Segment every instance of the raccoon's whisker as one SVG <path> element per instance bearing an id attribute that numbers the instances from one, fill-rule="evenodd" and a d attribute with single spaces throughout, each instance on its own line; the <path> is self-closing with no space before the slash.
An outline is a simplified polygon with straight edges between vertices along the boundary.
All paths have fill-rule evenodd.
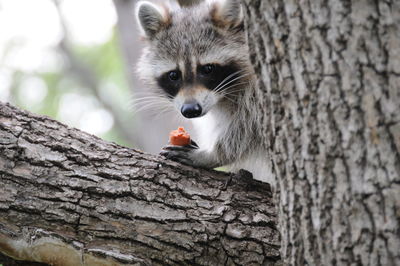
<path id="1" fill-rule="evenodd" d="M 227 86 L 232 83 L 239 79 L 249 75 L 251 74 L 247 73 L 242 75 L 241 75 L 227 82 L 222 86 L 215 91 L 218 92 L 226 88 L 226 86 Z"/>
<path id="2" fill-rule="evenodd" d="M 137 114 L 144 111 L 150 110 L 154 110 L 155 109 L 151 107 L 156 106 L 158 105 L 154 104 L 153 105 L 149 105 L 143 106 L 139 108 L 133 110 L 134 114 Z"/>
<path id="3" fill-rule="evenodd" d="M 130 96 L 133 98 L 138 98 L 150 96 L 161 96 L 162 94 L 158 92 L 147 92 L 145 93 L 134 93 Z"/>
<path id="4" fill-rule="evenodd" d="M 242 87 L 231 90 L 229 89 L 231 89 L 238 86 L 246 84 L 248 82 L 241 82 L 239 83 L 233 84 L 227 87 L 222 91 L 216 92 L 219 94 L 223 96 L 228 95 L 235 95 L 233 94 L 239 91 L 243 90 L 243 88 Z"/>
<path id="5" fill-rule="evenodd" d="M 153 118 L 155 119 L 159 119 L 161 116 L 170 114 L 171 113 L 176 110 L 173 109 L 169 107 L 171 106 L 166 107 L 168 108 L 164 108 L 158 112 L 158 114 Z"/>
<path id="6" fill-rule="evenodd" d="M 167 101 L 167 99 L 155 96 L 153 97 L 147 97 L 139 98 L 131 100 L 130 104 L 134 104 L 136 103 L 145 101 L 150 100 L 156 100 Z"/>
<path id="7" fill-rule="evenodd" d="M 231 94 L 225 94 L 221 96 L 224 98 L 228 98 L 235 99 L 236 96 Z M 237 100 L 236 101 L 237 103 Z"/>
<path id="8" fill-rule="evenodd" d="M 224 83 L 225 85 L 227 81 L 228 83 L 230 78 L 231 80 L 231 78 L 236 76 L 237 75 L 241 72 L 244 72 L 242 71 L 238 71 L 234 73 L 232 73 L 232 74 L 228 76 L 218 84 L 219 85 L 215 87 L 214 90 L 214 91 L 218 91 L 223 85 L 224 87 Z"/>
<path id="9" fill-rule="evenodd" d="M 148 99 L 146 100 L 138 101 L 134 103 L 131 104 L 131 106 L 136 107 L 134 106 L 139 106 L 154 102 L 165 104 L 167 103 L 166 101 L 153 99 Z"/>
<path id="10" fill-rule="evenodd" d="M 243 89 L 242 88 L 231 90 L 230 91 L 222 94 L 221 95 L 225 96 L 223 95 L 235 96 L 236 94 L 237 93 L 243 91 Z"/>
<path id="11" fill-rule="evenodd" d="M 222 97 L 228 100 L 234 104 L 237 102 L 233 101 L 235 100 L 227 96 L 224 96 Z"/>
<path id="12" fill-rule="evenodd" d="M 162 115 L 166 113 L 163 111 L 159 111 L 159 112 L 151 114 L 152 119 L 156 120 L 160 118 L 161 118 Z"/>
<path id="13" fill-rule="evenodd" d="M 229 80 L 229 79 L 242 72 L 246 70 L 240 70 L 238 71 L 237 71 L 229 75 L 217 85 L 214 89 L 214 91 L 218 91 L 219 88 L 223 85 L 225 85 L 223 84 Z"/>
<path id="14" fill-rule="evenodd" d="M 164 106 L 161 108 L 157 108 L 157 113 L 154 118 L 157 119 L 161 117 L 163 115 L 165 115 L 172 112 L 173 111 L 175 111 L 175 106 L 173 104 L 169 104 L 169 105 Z"/>
<path id="15" fill-rule="evenodd" d="M 237 83 L 229 86 L 223 91 L 218 92 L 222 97 L 227 99 L 231 101 L 233 103 L 237 103 L 237 101 L 235 101 L 236 97 L 235 99 L 236 95 L 234 93 L 238 92 L 243 91 L 243 88 L 237 88 L 233 90 L 228 90 L 235 87 L 236 87 L 240 85 L 248 84 L 248 82 L 240 82 L 242 83 Z M 234 98 L 231 98 L 232 97 Z"/>
<path id="16" fill-rule="evenodd" d="M 221 94 L 219 95 L 223 96 L 221 97 L 226 99 L 233 103 L 235 103 L 235 101 L 231 98 L 228 96 Z M 217 93 L 213 92 L 216 94 L 219 94 Z"/>
<path id="17" fill-rule="evenodd" d="M 137 98 L 130 101 L 133 103 L 135 103 L 145 101 L 151 100 L 160 101 L 167 101 L 168 103 L 168 99 L 163 97 L 153 96 L 155 97 L 147 97 Z"/>
<path id="18" fill-rule="evenodd" d="M 131 105 L 131 110 L 140 110 L 142 108 L 147 106 L 160 105 L 160 106 L 165 105 L 165 102 L 159 101 L 150 101 L 150 100 L 146 102 L 140 102 L 133 105 Z"/>
<path id="19" fill-rule="evenodd" d="M 152 98 L 152 99 L 156 98 L 161 99 L 164 97 L 156 96 L 145 96 L 141 97 L 134 98 L 131 100 L 138 100 Z"/>
<path id="20" fill-rule="evenodd" d="M 154 106 L 162 106 L 165 104 L 161 101 L 151 101 L 147 102 L 144 102 L 140 105 L 138 104 L 134 106 L 133 105 L 135 113 L 141 112 L 142 111 L 146 109 L 149 109 Z"/>
<path id="21" fill-rule="evenodd" d="M 166 100 L 160 99 L 146 99 L 144 100 L 135 102 L 133 105 L 134 106 L 135 106 L 151 103 L 158 103 L 162 104 L 160 103 L 170 104 L 170 102 Z"/>
<path id="22" fill-rule="evenodd" d="M 236 83 L 229 86 L 224 89 L 224 91 L 217 92 L 220 93 L 222 95 L 229 95 L 229 94 L 231 95 L 236 92 L 241 91 L 243 90 L 242 86 L 241 88 L 237 88 L 233 90 L 229 90 L 232 88 L 242 85 L 248 84 L 248 82 L 239 82 L 241 83 Z"/>
<path id="23" fill-rule="evenodd" d="M 158 114 L 160 114 L 160 113 L 157 109 L 153 108 L 149 108 L 151 109 L 146 110 L 146 112 L 142 112 L 145 110 L 141 110 L 140 112 L 136 112 L 134 113 L 135 115 L 144 114 L 147 116 L 153 117 Z"/>
<path id="24" fill-rule="evenodd" d="M 228 92 L 226 91 L 230 89 L 228 88 L 230 88 L 241 85 L 249 84 L 249 83 L 248 81 L 245 81 L 241 82 L 235 83 L 228 85 L 230 86 L 224 87 L 224 91 L 219 91 L 222 93 Z"/>
<path id="25" fill-rule="evenodd" d="M 174 110 L 174 106 L 167 106 L 161 109 L 160 110 L 160 114 L 165 114 L 167 112 Z"/>
<path id="26" fill-rule="evenodd" d="M 132 113 L 137 113 L 139 109 L 145 106 L 147 106 L 147 102 L 146 104 L 144 103 L 141 104 L 129 105 L 129 111 L 134 112 Z"/>
<path id="27" fill-rule="evenodd" d="M 133 93 L 132 95 L 135 96 L 144 96 L 159 95 L 165 95 L 165 94 L 159 91 L 152 90 L 154 91 L 138 91 Z"/>
<path id="28" fill-rule="evenodd" d="M 162 93 L 151 91 L 153 92 L 140 92 L 134 93 L 134 94 L 130 96 L 129 102 L 134 102 L 143 99 L 152 98 L 165 99 L 169 99 L 168 95 Z"/>
<path id="29" fill-rule="evenodd" d="M 132 105 L 130 106 L 130 110 L 134 112 L 140 111 L 145 108 L 147 107 L 151 107 L 159 105 L 162 106 L 166 104 L 162 102 L 140 102 L 142 103 L 138 103 L 134 105 Z"/>

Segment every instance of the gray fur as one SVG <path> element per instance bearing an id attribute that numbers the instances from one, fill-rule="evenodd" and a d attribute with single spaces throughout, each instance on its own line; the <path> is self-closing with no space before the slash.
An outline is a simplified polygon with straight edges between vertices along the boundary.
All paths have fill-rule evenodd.
<path id="1" fill-rule="evenodd" d="M 187 6 L 196 5 L 200 3 L 200 2 L 204 0 L 177 0 L 180 6 Z"/>
<path id="2" fill-rule="evenodd" d="M 266 167 L 261 137 L 261 130 L 258 125 L 255 103 L 254 76 L 248 53 L 245 33 L 239 22 L 242 21 L 242 12 L 239 0 L 226 1 L 217 0 L 213 1 L 206 1 L 198 6 L 169 11 L 171 16 L 171 25 L 167 28 L 158 32 L 148 41 L 138 65 L 138 73 L 145 83 L 159 92 L 156 79 L 160 74 L 178 67 L 190 68 L 194 60 L 198 62 L 210 60 L 225 63 L 235 63 L 246 75 L 236 81 L 236 86 L 227 91 L 229 98 L 223 97 L 217 97 L 218 100 L 205 116 L 192 119 L 194 124 L 198 129 L 199 139 L 195 139 L 198 143 L 200 148 L 190 150 L 174 149 L 170 147 L 162 152 L 166 157 L 185 163 L 200 167 L 211 168 L 226 165 L 230 165 L 232 169 L 239 169 L 247 162 L 255 162 L 246 165 L 246 169 L 253 172 L 256 179 L 268 181 L 265 173 Z M 226 15 L 228 24 L 234 21 L 233 27 L 222 28 L 212 19 L 216 8 L 223 8 L 216 11 Z"/>
<path id="3" fill-rule="evenodd" d="M 147 37 L 152 38 L 155 34 L 161 30 L 167 19 L 166 14 L 164 14 L 160 8 L 157 8 L 154 4 L 144 1 L 137 3 L 137 8 L 136 12 L 138 21 L 143 31 Z"/>
<path id="4" fill-rule="evenodd" d="M 221 20 L 221 23 L 226 25 L 227 26 L 234 26 L 238 24 L 243 21 L 243 9 L 241 5 L 241 1 L 239 0 L 223 0 L 225 1 L 220 1 L 220 3 L 217 2 L 215 7 L 214 14 L 214 19 L 219 20 L 217 19 Z"/>

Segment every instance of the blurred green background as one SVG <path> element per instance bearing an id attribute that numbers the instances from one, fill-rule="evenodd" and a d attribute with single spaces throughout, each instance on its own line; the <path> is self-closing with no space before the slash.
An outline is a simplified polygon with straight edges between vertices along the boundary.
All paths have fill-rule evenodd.
<path id="1" fill-rule="evenodd" d="M 134 67 L 139 56 L 142 44 L 139 40 L 138 31 L 133 14 L 135 0 L 0 0 L 0 101 L 10 103 L 35 113 L 49 116 L 69 125 L 125 146 L 135 147 L 155 154 L 167 141 L 168 131 L 180 125 L 189 126 L 179 116 L 178 112 L 158 113 L 156 105 L 142 112 L 136 112 L 132 102 L 148 90 L 135 78 Z"/>

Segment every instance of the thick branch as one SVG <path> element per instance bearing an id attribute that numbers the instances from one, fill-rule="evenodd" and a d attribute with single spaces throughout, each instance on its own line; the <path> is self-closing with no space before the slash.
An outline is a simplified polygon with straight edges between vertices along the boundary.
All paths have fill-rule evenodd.
<path id="1" fill-rule="evenodd" d="M 276 262 L 279 257 L 279 238 L 276 229 L 276 213 L 271 200 L 271 194 L 266 184 L 254 183 L 250 186 L 234 182 L 226 187 L 227 174 L 190 168 L 157 156 L 150 155 L 110 143 L 42 116 L 37 116 L 0 103 L 0 188 L 0 252 L 15 258 L 59 265 L 97 265 L 101 262 L 108 265 L 116 261 L 121 264 L 173 265 L 178 264 L 203 265 L 246 265 Z"/>

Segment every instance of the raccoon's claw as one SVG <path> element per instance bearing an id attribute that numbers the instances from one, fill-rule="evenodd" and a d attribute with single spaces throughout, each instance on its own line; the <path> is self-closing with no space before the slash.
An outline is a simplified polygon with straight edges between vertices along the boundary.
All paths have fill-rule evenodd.
<path id="1" fill-rule="evenodd" d="M 181 146 L 172 145 L 168 145 L 163 147 L 161 152 L 166 151 L 176 151 L 189 152 L 197 148 L 192 147 L 191 145 Z"/>
<path id="2" fill-rule="evenodd" d="M 172 145 L 168 145 L 162 148 L 160 155 L 164 156 L 168 159 L 170 159 L 187 165 L 194 166 L 193 160 L 191 158 L 191 154 L 192 156 L 194 150 L 198 149 L 199 147 L 192 139 L 190 145 L 182 146 Z"/>
<path id="3" fill-rule="evenodd" d="M 192 148 L 196 148 L 196 149 L 200 147 L 198 145 L 195 141 L 191 140 L 191 142 L 188 146 Z"/>
<path id="4" fill-rule="evenodd" d="M 191 152 L 193 148 L 184 147 L 180 146 L 174 146 L 171 145 L 164 147 L 160 154 L 168 159 L 182 163 L 188 165 L 193 166 L 193 161 L 189 158 L 188 153 L 190 153 Z"/>

